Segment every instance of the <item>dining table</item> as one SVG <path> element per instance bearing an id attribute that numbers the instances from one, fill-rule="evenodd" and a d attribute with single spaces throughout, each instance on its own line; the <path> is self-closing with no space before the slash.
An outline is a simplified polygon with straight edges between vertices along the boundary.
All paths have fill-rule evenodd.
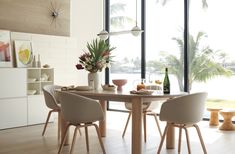
<path id="1" fill-rule="evenodd" d="M 100 103 L 103 110 L 104 116 L 104 120 L 99 122 L 99 127 L 100 133 L 102 137 L 106 137 L 106 133 L 107 129 L 106 124 L 106 119 L 107 101 L 114 101 L 122 103 L 125 102 L 131 102 L 132 104 L 132 121 L 131 142 L 131 153 L 134 154 L 139 154 L 143 153 L 142 148 L 142 106 L 143 102 L 160 101 L 170 99 L 188 94 L 184 92 L 174 92 L 176 93 L 165 94 L 157 92 L 153 92 L 152 94 L 133 94 L 129 92 L 131 91 L 120 91 L 114 90 L 110 91 L 100 90 L 76 90 L 72 89 L 74 90 L 66 90 L 66 92 L 68 92 L 72 93 L 93 99 L 98 100 Z M 169 149 L 174 149 L 175 145 L 175 132 L 173 127 L 172 127 L 168 129 L 166 141 L 166 148 Z M 66 122 L 63 117 L 62 113 L 61 120 L 61 136 L 64 136 L 64 131 L 66 126 Z M 65 144 L 69 144 L 68 139 L 69 134 L 65 140 Z M 157 142 L 156 145 L 158 144 Z"/>

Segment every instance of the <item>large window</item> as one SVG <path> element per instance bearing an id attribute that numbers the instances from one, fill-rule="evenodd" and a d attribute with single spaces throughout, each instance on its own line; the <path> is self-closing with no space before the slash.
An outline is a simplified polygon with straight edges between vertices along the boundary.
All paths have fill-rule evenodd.
<path id="1" fill-rule="evenodd" d="M 183 10 L 184 4 L 182 0 L 178 0 L 170 1 L 164 4 L 155 0 L 147 0 L 146 3 L 146 64 L 146 79 L 150 82 L 157 80 L 163 80 L 164 76 L 164 68 L 168 67 L 169 72 L 170 76 L 169 75 L 171 86 L 171 92 L 175 91 L 184 90 L 183 86 L 184 68 L 183 34 L 184 14 Z"/>
<path id="2" fill-rule="evenodd" d="M 207 102 L 207 106 L 210 107 L 235 108 L 235 96 L 233 90 L 233 83 L 235 80 L 234 74 L 235 58 L 235 47 L 233 44 L 233 37 L 235 34 L 234 26 L 235 28 L 235 22 L 232 20 L 234 16 L 235 12 L 234 8 L 235 4 L 234 0 L 225 0 L 227 1 L 219 0 L 206 0 L 207 4 L 197 0 L 190 0 L 190 9 L 189 24 L 190 36 L 189 43 L 190 41 L 189 58 L 189 67 L 190 69 L 189 74 L 190 88 L 191 92 L 202 91 L 207 91 L 209 95 Z"/>
<path id="3" fill-rule="evenodd" d="M 112 79 L 128 79 L 127 83 L 124 87 L 124 89 L 132 89 L 135 82 L 140 79 L 141 63 L 141 42 L 140 37 L 133 37 L 130 32 L 126 34 L 116 35 L 110 36 L 109 40 L 112 46 L 118 47 L 113 52 L 114 57 L 113 59 L 114 61 L 111 66 L 110 71 L 110 82 L 112 82 Z M 110 32 L 117 32 L 131 30 L 135 26 L 136 10 L 135 0 L 130 1 L 124 0 L 110 0 Z M 109 104 L 109 108 L 124 109 L 124 104 L 120 106 L 120 103 L 110 102 Z"/>
<path id="4" fill-rule="evenodd" d="M 167 0 L 165 1 L 151 0 L 146 1 L 142 0 L 138 0 L 138 24 L 141 25 L 141 15 L 140 8 L 141 1 L 146 3 L 143 14 L 145 28 L 144 41 L 139 37 L 134 37 L 130 34 L 115 36 L 110 36 L 110 43 L 117 47 L 115 61 L 111 69 L 110 78 L 128 78 L 127 89 L 133 88 L 134 82 L 141 79 L 141 70 L 144 70 L 145 77 L 147 82 L 152 82 L 155 80 L 163 80 L 165 66 L 169 68 L 171 87 L 171 91 L 183 91 L 187 88 L 190 93 L 201 91 L 208 91 L 207 107 L 235 108 L 235 95 L 233 94 L 232 85 L 235 79 L 234 75 L 235 67 L 235 48 L 233 44 L 233 38 L 235 23 L 232 19 L 235 13 L 234 7 L 235 3 L 233 0 L 228 0 L 224 1 L 220 0 L 189 0 Z M 135 25 L 135 0 L 128 1 L 124 0 L 110 0 L 110 31 L 130 30 Z M 141 69 L 141 62 L 142 58 L 146 62 L 145 69 Z M 185 2 L 189 2 L 189 7 L 185 6 Z M 141 44 L 146 48 L 141 51 Z M 142 57 L 140 52 L 144 52 L 145 57 Z M 188 81 L 186 86 L 184 81 Z M 188 20 L 184 19 L 188 16 Z M 186 32 L 184 28 L 188 28 Z"/>

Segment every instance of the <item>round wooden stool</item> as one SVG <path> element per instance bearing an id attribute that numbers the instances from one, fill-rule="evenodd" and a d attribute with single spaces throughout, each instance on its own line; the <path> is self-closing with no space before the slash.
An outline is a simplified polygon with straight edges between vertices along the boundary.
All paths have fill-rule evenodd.
<path id="1" fill-rule="evenodd" d="M 235 110 L 221 110 L 219 113 L 223 116 L 224 120 L 222 124 L 219 128 L 220 130 L 224 130 L 228 131 L 235 130 L 235 127 L 232 122 L 232 117 L 235 116 Z"/>
<path id="2" fill-rule="evenodd" d="M 209 125 L 212 126 L 218 126 L 219 124 L 218 112 L 223 109 L 219 108 L 207 108 L 208 111 L 210 111 L 210 118 Z"/>

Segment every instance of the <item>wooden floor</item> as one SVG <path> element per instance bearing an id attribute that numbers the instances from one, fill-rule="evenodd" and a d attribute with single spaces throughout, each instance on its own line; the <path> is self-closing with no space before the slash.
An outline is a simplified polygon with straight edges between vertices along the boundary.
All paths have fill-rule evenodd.
<path id="1" fill-rule="evenodd" d="M 58 150 L 59 143 L 57 140 L 57 127 L 57 123 L 50 123 L 44 137 L 41 136 L 43 125 L 39 125 L 3 130 L 0 131 L 0 154 L 56 154 Z M 127 113 L 114 112 L 108 111 L 107 114 L 108 127 L 107 132 L 107 137 L 103 138 L 103 140 L 107 154 L 127 154 L 131 153 L 130 138 L 130 125 L 128 128 L 126 135 L 124 139 L 121 137 L 122 133 L 127 117 Z M 201 121 L 199 125 L 207 148 L 208 154 L 231 154 L 235 153 L 235 131 L 221 131 L 216 127 L 208 127 L 208 121 Z M 143 154 L 156 154 L 160 139 L 153 117 L 149 116 L 147 120 L 147 143 L 143 143 Z M 89 128 L 90 150 L 89 154 L 97 154 L 102 153 L 101 149 L 98 142 L 94 128 Z M 202 149 L 195 130 L 192 127 L 189 132 L 191 143 L 192 154 L 203 154 Z M 84 135 L 80 136 L 78 134 L 74 153 L 86 154 L 85 140 Z M 172 150 L 166 150 L 164 145 L 164 147 L 162 150 L 162 154 L 177 154 L 177 148 Z M 183 137 L 182 150 L 182 154 L 187 154 L 187 148 L 184 136 Z M 69 146 L 65 146 L 63 153 L 65 154 L 69 153 Z M 163 130 L 165 123 L 161 122 L 162 131 Z M 73 129 L 72 127 L 71 131 L 72 133 Z M 82 129 L 82 135 L 84 132 Z"/>

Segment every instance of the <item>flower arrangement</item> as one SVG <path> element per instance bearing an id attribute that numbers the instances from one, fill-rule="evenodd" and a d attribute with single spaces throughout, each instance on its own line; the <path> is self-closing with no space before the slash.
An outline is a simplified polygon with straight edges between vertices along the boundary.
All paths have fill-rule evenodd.
<path id="1" fill-rule="evenodd" d="M 91 42 L 92 43 L 87 43 L 86 48 L 87 46 L 88 51 L 84 51 L 84 52 L 79 58 L 79 64 L 76 65 L 77 70 L 84 69 L 92 73 L 95 73 L 102 70 L 105 66 L 106 68 L 109 62 L 110 62 L 112 57 L 109 55 L 111 55 L 111 51 L 115 49 L 115 47 L 112 47 L 103 40 L 97 39 L 96 39 Z"/>

